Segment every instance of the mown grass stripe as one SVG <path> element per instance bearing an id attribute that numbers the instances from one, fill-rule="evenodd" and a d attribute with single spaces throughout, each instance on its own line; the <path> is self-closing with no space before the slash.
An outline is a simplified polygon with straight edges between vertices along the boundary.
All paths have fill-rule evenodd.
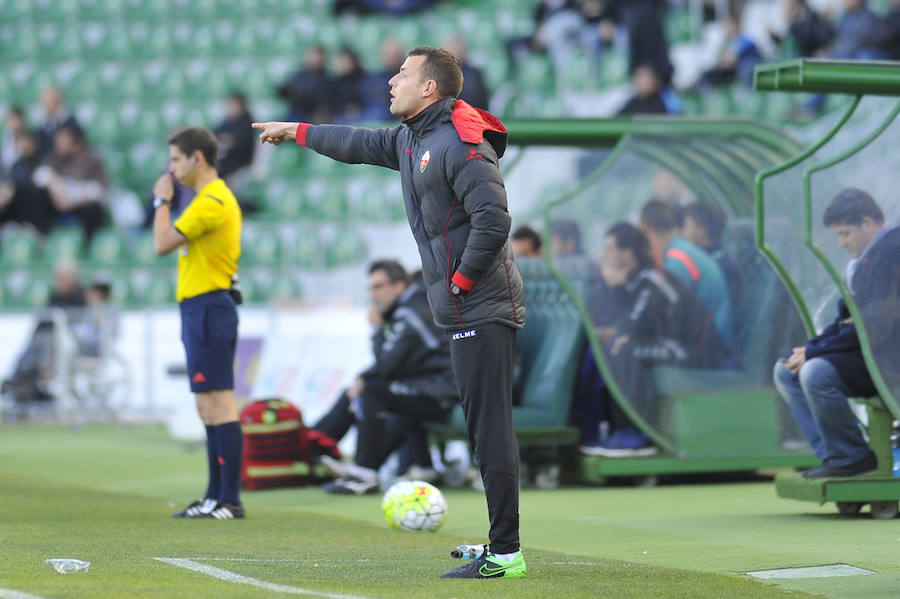
<path id="1" fill-rule="evenodd" d="M 372 599 L 367 597 L 352 595 L 323 592 L 285 585 L 267 582 L 216 567 L 199 563 L 189 559 L 177 558 L 156 557 L 155 560 L 172 565 L 201 573 L 222 580 L 238 584 L 244 584 L 282 593 L 298 595 L 308 595 L 324 597 L 331 599 Z"/>

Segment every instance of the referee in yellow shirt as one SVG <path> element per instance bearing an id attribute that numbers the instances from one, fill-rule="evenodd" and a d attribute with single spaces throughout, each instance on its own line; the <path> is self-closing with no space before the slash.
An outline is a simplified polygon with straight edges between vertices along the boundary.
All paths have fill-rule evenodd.
<path id="1" fill-rule="evenodd" d="M 240 240 L 242 215 L 235 197 L 218 174 L 216 166 L 218 144 L 213 132 L 197 127 L 180 131 L 168 139 L 170 170 L 154 184 L 154 208 L 153 236 L 156 252 L 162 256 L 178 249 L 178 274 L 176 298 L 180 305 L 183 343 L 185 347 L 191 390 L 195 395 L 198 414 L 206 426 L 209 467 L 209 483 L 204 496 L 172 516 L 178 518 L 212 518 L 221 519 L 244 518 L 245 512 L 239 498 L 239 490 L 243 440 L 233 393 L 233 366 L 237 336 L 238 319 L 235 300 L 230 292 L 241 251 Z M 172 180 L 173 176 L 182 185 L 195 188 L 196 196 L 173 225 L 170 210 L 174 190 Z"/>

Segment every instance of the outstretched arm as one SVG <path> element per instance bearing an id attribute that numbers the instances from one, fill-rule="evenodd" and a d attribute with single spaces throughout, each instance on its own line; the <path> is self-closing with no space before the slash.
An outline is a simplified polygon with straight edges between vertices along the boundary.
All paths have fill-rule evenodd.
<path id="1" fill-rule="evenodd" d="M 399 166 L 396 142 L 400 127 L 377 129 L 339 125 L 314 125 L 306 123 L 276 122 L 252 123 L 253 128 L 263 130 L 259 137 L 261 143 L 270 143 L 277 145 L 292 140 L 330 158 L 343 162 L 353 164 L 364 163 L 398 170 Z"/>

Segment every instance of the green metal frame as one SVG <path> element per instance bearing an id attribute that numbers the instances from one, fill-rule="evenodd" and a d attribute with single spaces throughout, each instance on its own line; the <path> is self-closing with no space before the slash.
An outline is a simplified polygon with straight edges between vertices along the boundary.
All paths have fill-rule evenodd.
<path id="1" fill-rule="evenodd" d="M 812 202 L 812 175 L 841 162 L 856 154 L 882 134 L 894 121 L 900 111 L 900 99 L 884 119 L 867 135 L 845 151 L 805 169 L 803 176 L 803 191 L 805 216 L 804 241 L 825 269 L 840 291 L 854 322 L 864 323 L 861 314 L 853 296 L 841 275 L 813 239 Z M 900 409 L 891 389 L 884 380 L 872 352 L 865 325 L 856 327 L 865 362 L 881 398 L 895 417 L 900 418 Z"/>
<path id="2" fill-rule="evenodd" d="M 861 100 L 861 96 L 857 96 L 847 108 L 838 122 L 817 141 L 804 151 L 795 155 L 790 159 L 758 173 L 755 180 L 754 185 L 756 216 L 756 243 L 762 254 L 773 267 L 780 278 L 785 285 L 794 303 L 801 315 L 808 334 L 812 336 L 815 332 L 813 321 L 805 301 L 781 260 L 772 252 L 765 239 L 765 205 L 763 195 L 764 183 L 766 179 L 783 172 L 799 164 L 809 158 L 831 140 L 849 119 L 857 108 Z"/>
<path id="3" fill-rule="evenodd" d="M 596 169 L 575 187 L 565 190 L 543 205 L 543 221 L 549 224 L 552 208 L 583 193 L 603 177 L 627 150 L 677 174 L 702 201 L 716 203 L 718 199 L 728 200 L 732 214 L 750 216 L 754 201 L 751 183 L 761 166 L 797 153 L 802 147 L 779 131 L 750 120 L 636 118 L 636 119 L 544 121 L 514 121 L 507 123 L 511 143 L 523 144 L 523 155 L 530 145 L 611 148 L 610 152 Z M 586 307 L 571 283 L 554 265 L 549 256 L 545 256 L 545 263 L 573 301 L 595 358 L 598 369 L 607 382 L 611 395 L 626 415 L 662 449 L 677 459 L 685 456 L 673 441 L 661 433 L 634 411 L 615 379 L 604 355 Z M 719 469 L 723 460 L 700 459 L 693 467 L 698 471 Z M 796 464 L 799 456 L 778 456 L 763 465 Z M 544 227 L 544 244 L 549 247 L 550 239 L 549 227 Z M 722 153 L 733 148 L 735 156 L 730 159 Z M 712 144 L 711 150 L 700 143 L 701 139 Z M 742 209 L 741 196 L 747 197 Z"/>
<path id="4" fill-rule="evenodd" d="M 833 479 L 805 479 L 796 474 L 782 474 L 777 477 L 775 487 L 778 495 L 785 498 L 822 503 L 830 501 L 861 504 L 879 502 L 893 503 L 896 512 L 896 503 L 900 496 L 900 480 L 891 476 L 892 457 L 889 442 L 892 418 L 900 417 L 897 404 L 886 385 L 874 360 L 865 327 L 857 327 L 865 363 L 881 396 L 863 400 L 867 406 L 869 443 L 879 460 L 876 472 L 856 477 Z M 857 108 L 863 95 L 900 96 L 900 64 L 879 62 L 834 62 L 802 60 L 758 67 L 755 73 L 755 87 L 761 91 L 792 91 L 818 93 L 853 93 L 857 96 L 837 124 L 808 151 L 788 162 L 792 166 L 807 158 L 833 138 Z M 866 147 L 887 129 L 900 113 L 900 100 L 881 123 L 849 148 L 834 156 L 807 167 L 802 175 L 804 220 L 803 235 L 804 242 L 837 286 L 855 321 L 862 322 L 858 308 L 840 275 L 813 239 L 812 189 L 811 182 L 814 174 L 847 159 Z M 807 326 L 812 332 L 812 323 L 805 305 L 795 286 L 789 283 L 795 301 L 804 313 Z M 773 173 L 761 173 L 756 182 L 757 210 L 763 210 L 762 182 Z M 764 244 L 764 211 L 758 214 L 758 245 L 771 256 Z M 789 279 L 779 262 L 779 274 Z"/>
<path id="5" fill-rule="evenodd" d="M 838 61 L 828 60 L 798 59 L 779 63 L 757 66 L 754 75 L 754 88 L 758 91 L 771 91 L 861 95 L 880 95 L 895 96 L 900 95 L 900 67 L 896 62 L 876 61 Z"/>

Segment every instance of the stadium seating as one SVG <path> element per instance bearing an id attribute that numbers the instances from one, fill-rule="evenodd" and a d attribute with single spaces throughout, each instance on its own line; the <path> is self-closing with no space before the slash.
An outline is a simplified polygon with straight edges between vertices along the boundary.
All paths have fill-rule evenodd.
<path id="1" fill-rule="evenodd" d="M 552 450 L 577 443 L 579 430 L 567 424 L 580 356 L 585 346 L 585 338 L 576 308 L 567 300 L 567 292 L 543 261 L 521 259 L 516 262 L 521 271 L 525 285 L 527 312 L 527 326 L 519 331 L 517 342 L 517 379 L 515 383 L 516 404 L 512 410 L 517 439 L 521 448 L 546 448 Z M 461 408 L 455 408 L 447 424 L 430 428 L 437 439 L 465 437 L 465 425 Z M 586 288 L 589 267 L 584 261 L 574 261 L 562 266 L 571 277 L 578 282 L 576 292 L 583 292 Z"/>

